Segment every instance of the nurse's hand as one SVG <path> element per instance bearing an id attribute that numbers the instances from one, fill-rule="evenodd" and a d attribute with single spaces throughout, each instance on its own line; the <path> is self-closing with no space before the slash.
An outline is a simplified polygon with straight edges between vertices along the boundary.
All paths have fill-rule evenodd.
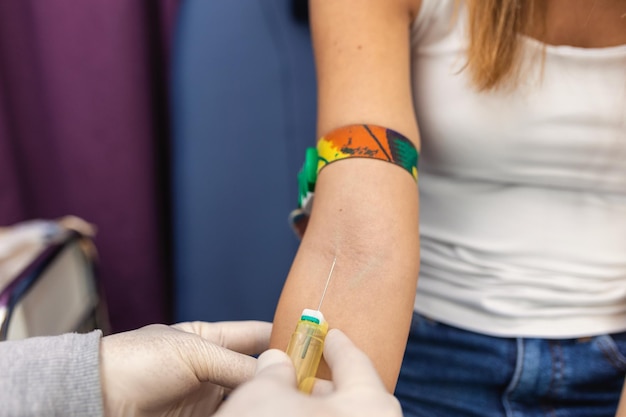
<path id="1" fill-rule="evenodd" d="M 250 355 L 259 353 L 268 348 L 271 323 L 248 321 L 248 322 L 182 323 L 171 326 L 153 325 L 136 330 L 104 337 L 101 343 L 101 377 L 105 416 L 207 416 L 213 413 L 221 403 L 224 393 L 253 377 L 257 360 Z"/>
<path id="2" fill-rule="evenodd" d="M 341 331 L 334 329 L 328 333 L 324 349 L 324 357 L 332 372 L 333 381 L 318 381 L 311 396 L 303 394 L 297 390 L 295 371 L 290 359 L 280 350 L 270 350 L 262 354 L 259 358 L 255 377 L 235 391 L 223 405 L 215 417 L 280 417 L 284 416 L 295 417 L 322 416 L 345 417 L 402 417 L 400 405 L 396 398 L 387 392 L 369 358 L 352 343 Z"/>

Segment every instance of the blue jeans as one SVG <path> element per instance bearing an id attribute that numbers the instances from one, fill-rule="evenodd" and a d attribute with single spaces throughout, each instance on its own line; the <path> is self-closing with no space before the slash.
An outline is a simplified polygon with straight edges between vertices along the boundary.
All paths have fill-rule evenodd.
<path id="1" fill-rule="evenodd" d="M 616 334 L 574 339 L 498 338 L 458 329 L 415 314 L 396 391 L 406 417 L 534 417 L 539 416 L 562 417 L 614 417 L 626 371 L 626 332 Z"/>

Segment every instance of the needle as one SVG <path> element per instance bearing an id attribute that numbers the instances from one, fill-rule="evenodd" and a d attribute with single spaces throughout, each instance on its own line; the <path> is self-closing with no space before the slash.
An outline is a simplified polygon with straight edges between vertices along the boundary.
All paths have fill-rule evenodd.
<path id="1" fill-rule="evenodd" d="M 328 276 L 324 290 L 318 307 L 317 311 L 320 311 L 320 309 L 326 293 L 331 277 L 336 263 L 336 255 L 335 255 L 330 271 Z"/>

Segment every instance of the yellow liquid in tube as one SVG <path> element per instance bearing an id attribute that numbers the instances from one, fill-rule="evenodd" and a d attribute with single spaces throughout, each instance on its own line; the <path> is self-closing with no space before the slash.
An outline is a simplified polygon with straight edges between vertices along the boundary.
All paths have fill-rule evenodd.
<path id="1" fill-rule="evenodd" d="M 305 309 L 303 312 L 294 332 L 291 337 L 286 353 L 292 360 L 296 369 L 297 383 L 299 390 L 305 393 L 311 393 L 313 388 L 318 367 L 322 357 L 325 337 L 328 331 L 328 324 L 319 310 Z"/>

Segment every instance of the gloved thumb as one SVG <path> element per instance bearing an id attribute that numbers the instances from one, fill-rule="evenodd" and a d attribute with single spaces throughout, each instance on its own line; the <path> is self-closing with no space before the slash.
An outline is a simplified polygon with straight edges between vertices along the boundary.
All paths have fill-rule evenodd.
<path id="1" fill-rule="evenodd" d="M 284 352 L 276 349 L 271 349 L 258 356 L 255 379 L 264 378 L 272 380 L 276 382 L 295 387 L 296 385 L 296 378 L 295 369 L 291 360 Z"/>

